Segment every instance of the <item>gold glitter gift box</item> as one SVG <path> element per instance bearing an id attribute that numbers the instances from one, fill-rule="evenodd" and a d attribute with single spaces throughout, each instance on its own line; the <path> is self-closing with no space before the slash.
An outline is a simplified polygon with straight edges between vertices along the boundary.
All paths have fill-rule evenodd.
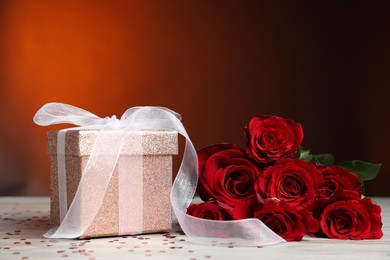
<path id="1" fill-rule="evenodd" d="M 142 206 L 143 214 L 142 233 L 165 232 L 170 230 L 172 225 L 172 219 L 170 199 L 170 192 L 172 184 L 172 155 L 178 154 L 178 136 L 176 131 L 152 131 L 146 130 L 129 133 L 126 138 L 116 166 L 109 184 L 101 207 L 91 226 L 87 230 L 80 238 L 125 235 L 124 233 L 119 234 L 119 229 L 118 224 L 119 220 L 118 189 L 118 165 L 125 156 L 135 156 L 129 153 L 131 144 L 130 137 L 133 134 L 142 135 L 143 192 L 143 208 Z M 67 130 L 65 140 L 66 193 L 68 209 L 76 193 L 81 176 L 89 158 L 94 142 L 97 136 L 98 130 Z M 57 149 L 57 135 L 58 131 L 49 131 L 47 138 L 47 150 L 51 157 L 51 190 L 50 194 L 51 200 L 51 222 L 52 226 L 58 226 L 60 223 L 60 214 L 58 178 Z M 134 230 L 128 230 L 127 234 L 133 234 Z M 131 187 L 131 183 L 127 184 Z"/>

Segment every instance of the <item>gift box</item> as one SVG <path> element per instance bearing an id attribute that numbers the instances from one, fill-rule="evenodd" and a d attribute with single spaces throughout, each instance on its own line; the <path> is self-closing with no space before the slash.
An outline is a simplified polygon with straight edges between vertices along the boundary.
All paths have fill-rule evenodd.
<path id="1" fill-rule="evenodd" d="M 170 192 L 172 184 L 172 155 L 178 154 L 178 141 L 177 132 L 173 131 L 141 130 L 143 131 L 129 131 L 126 135 L 118 160 L 107 188 L 100 208 L 92 223 L 80 238 L 123 235 L 129 234 L 163 232 L 170 231 L 172 224 L 172 217 L 170 199 Z M 47 150 L 51 158 L 51 189 L 50 193 L 51 201 L 51 226 L 60 226 L 60 212 L 61 202 L 59 198 L 59 189 L 66 189 L 66 206 L 69 208 L 75 196 L 83 171 L 87 164 L 97 136 L 115 134 L 113 130 L 76 129 L 66 131 L 65 138 L 65 156 L 66 182 L 59 185 L 57 145 L 58 131 L 49 131 L 47 138 Z M 137 201 L 131 210 L 142 215 L 141 223 L 132 223 L 128 230 L 119 230 L 119 217 L 133 221 L 131 216 L 119 216 L 119 184 L 123 185 L 134 192 L 141 192 L 142 202 Z M 141 158 L 142 162 L 142 184 L 138 178 L 126 178 L 128 183 L 120 183 L 118 175 L 122 164 L 129 168 L 126 162 L 136 157 Z M 139 140 L 141 149 L 132 149 L 135 140 Z M 81 212 L 80 221 L 86 216 L 90 212 Z M 81 196 L 85 195 L 81 191 Z"/>

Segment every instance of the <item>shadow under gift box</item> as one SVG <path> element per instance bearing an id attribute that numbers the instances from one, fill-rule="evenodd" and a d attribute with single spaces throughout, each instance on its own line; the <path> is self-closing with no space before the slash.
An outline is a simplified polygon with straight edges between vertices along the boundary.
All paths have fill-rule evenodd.
<path id="1" fill-rule="evenodd" d="M 126 138 L 101 206 L 92 224 L 80 238 L 111 236 L 139 233 L 165 232 L 171 230 L 172 224 L 172 214 L 170 200 L 170 193 L 172 185 L 172 155 L 178 154 L 178 134 L 174 131 L 154 131 L 145 130 L 141 131 L 129 131 Z M 143 176 L 142 193 L 143 205 L 142 209 L 132 208 L 136 211 L 143 210 L 143 223 L 135 230 L 119 231 L 118 179 L 119 165 L 130 156 L 142 156 Z M 67 204 L 67 208 L 69 208 L 77 190 L 83 172 L 88 160 L 98 133 L 103 134 L 113 134 L 109 131 L 89 130 L 67 130 L 65 138 L 65 157 Z M 51 189 L 50 193 L 51 225 L 57 227 L 60 223 L 60 207 L 58 183 L 57 140 L 58 131 L 49 131 L 47 137 L 47 150 L 51 157 Z M 134 139 L 141 140 L 142 154 L 135 155 L 131 147 Z M 130 189 L 140 184 L 126 183 Z M 84 215 L 90 212 L 82 212 L 80 217 L 81 221 Z"/>

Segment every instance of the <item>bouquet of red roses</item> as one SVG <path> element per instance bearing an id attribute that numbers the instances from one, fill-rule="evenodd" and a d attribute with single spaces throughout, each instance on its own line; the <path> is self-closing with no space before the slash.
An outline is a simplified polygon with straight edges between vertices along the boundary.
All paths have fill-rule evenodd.
<path id="1" fill-rule="evenodd" d="M 299 241 L 305 235 L 342 239 L 378 239 L 382 237 L 381 208 L 370 199 L 363 196 L 362 191 L 362 182 L 376 177 L 381 164 L 373 164 L 357 160 L 344 162 L 335 165 L 332 154 L 313 155 L 307 150 L 302 150 L 303 130 L 299 123 L 278 116 L 264 115 L 259 118 L 253 117 L 245 129 L 244 150 L 234 144 L 224 143 L 214 144 L 198 151 L 199 169 L 199 179 L 197 191 L 204 203 L 198 204 L 192 204 L 187 208 L 187 213 L 196 217 L 215 220 L 235 220 L 249 218 L 256 218 L 260 220 L 272 230 L 287 241 Z"/>

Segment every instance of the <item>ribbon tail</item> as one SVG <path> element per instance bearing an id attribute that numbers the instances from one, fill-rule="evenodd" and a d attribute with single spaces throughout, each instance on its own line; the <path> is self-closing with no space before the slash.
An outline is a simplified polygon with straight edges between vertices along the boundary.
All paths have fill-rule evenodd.
<path id="1" fill-rule="evenodd" d="M 191 202 L 194 194 L 196 190 L 196 186 L 198 178 L 197 169 L 197 159 L 196 152 L 187 134 L 181 133 L 186 139 L 186 147 L 184 153 L 184 157 L 178 174 L 174 182 L 171 193 L 171 200 L 174 212 L 183 231 L 193 242 L 208 245 L 233 246 L 263 246 L 286 242 L 286 241 L 268 228 L 264 223 L 257 219 L 249 219 L 230 221 L 220 221 L 203 219 L 194 217 L 185 213 L 187 208 Z"/>

